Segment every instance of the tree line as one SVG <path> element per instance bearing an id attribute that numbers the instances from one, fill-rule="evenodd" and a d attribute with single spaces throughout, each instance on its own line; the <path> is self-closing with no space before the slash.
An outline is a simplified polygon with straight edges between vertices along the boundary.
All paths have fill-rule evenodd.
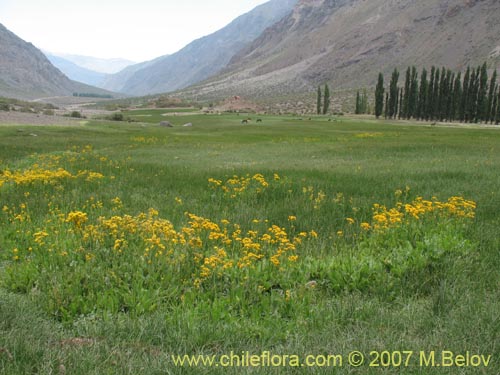
<path id="1" fill-rule="evenodd" d="M 500 124 L 500 86 L 497 81 L 496 68 L 489 79 L 486 62 L 482 65 L 476 68 L 467 67 L 463 77 L 461 72 L 455 72 L 444 67 L 440 69 L 433 66 L 429 72 L 424 67 L 419 77 L 416 67 L 407 67 L 403 88 L 398 86 L 400 72 L 395 68 L 392 74 L 388 90 L 384 86 L 384 75 L 380 72 L 375 90 L 375 114 L 378 119 L 382 114 L 389 119 L 411 119 L 431 121 L 457 121 L 469 123 L 491 123 Z"/>

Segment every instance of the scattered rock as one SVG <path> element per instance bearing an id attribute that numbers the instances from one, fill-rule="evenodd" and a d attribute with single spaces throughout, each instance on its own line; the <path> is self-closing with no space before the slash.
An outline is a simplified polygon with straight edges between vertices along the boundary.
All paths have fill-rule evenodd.
<path id="1" fill-rule="evenodd" d="M 29 135 L 35 137 L 39 136 L 38 135 L 34 133 L 30 133 Z"/>
<path id="2" fill-rule="evenodd" d="M 191 127 L 194 125 L 191 123 L 187 123 L 182 126 L 184 127 Z"/>
<path id="3" fill-rule="evenodd" d="M 161 121 L 160 124 L 160 126 L 165 127 L 173 127 L 173 125 L 168 121 Z"/>

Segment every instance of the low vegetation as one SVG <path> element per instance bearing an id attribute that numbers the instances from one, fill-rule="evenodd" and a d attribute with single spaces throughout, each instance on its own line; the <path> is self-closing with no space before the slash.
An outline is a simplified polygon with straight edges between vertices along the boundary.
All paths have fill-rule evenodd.
<path id="1" fill-rule="evenodd" d="M 382 122 L 328 121 L 328 117 L 302 121 L 294 117 L 264 116 L 262 123 L 240 124 L 241 117 L 234 114 L 218 116 L 202 115 L 164 116 L 165 110 L 124 111 L 124 115 L 143 123 L 137 124 L 89 122 L 79 127 L 37 127 L 38 137 L 25 137 L 10 126 L 0 127 L 0 210 L 0 368 L 5 374 L 44 373 L 98 374 L 223 373 L 212 367 L 175 367 L 169 354 L 195 354 L 218 355 L 244 351 L 302 355 L 377 350 L 450 350 L 499 356 L 495 338 L 500 297 L 497 283 L 499 206 L 500 140 L 498 130 L 386 125 Z M 399 367 L 368 370 L 344 366 L 337 373 L 402 373 Z M 269 368 L 224 368 L 224 373 L 268 373 Z M 457 368 L 425 368 L 428 374 L 455 374 Z M 192 127 L 161 128 L 159 118 L 177 124 L 192 122 Z M 301 373 L 295 368 L 272 369 L 278 373 Z M 313 372 L 332 373 L 332 369 L 315 368 Z M 412 373 L 423 373 L 414 363 Z"/>

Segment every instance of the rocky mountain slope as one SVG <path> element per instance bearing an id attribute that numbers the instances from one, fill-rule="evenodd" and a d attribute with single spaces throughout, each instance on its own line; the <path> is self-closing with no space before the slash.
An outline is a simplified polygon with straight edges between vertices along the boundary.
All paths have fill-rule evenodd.
<path id="1" fill-rule="evenodd" d="M 240 95 L 259 97 L 285 96 L 291 93 L 314 91 L 318 85 L 327 82 L 335 89 L 360 87 L 374 84 L 379 71 L 389 74 L 395 67 L 405 70 L 408 65 L 420 66 L 443 65 L 455 70 L 463 69 L 469 64 L 478 64 L 488 60 L 491 68 L 500 65 L 500 0 L 299 0 L 292 13 L 263 32 L 259 37 L 233 57 L 223 73 L 185 91 L 186 95 L 210 98 Z"/>
<path id="2" fill-rule="evenodd" d="M 71 95 L 75 92 L 103 94 L 108 92 L 104 90 L 73 81 L 64 75 L 59 69 L 55 68 L 40 50 L 16 36 L 0 23 L 0 96 L 12 97 L 24 99 L 32 99 L 41 97 Z"/>
<path id="3" fill-rule="evenodd" d="M 297 0 L 272 0 L 267 3 L 260 5 L 253 10 L 239 17 L 222 29 L 212 34 L 194 41 L 176 53 L 168 56 L 161 57 L 153 61 L 144 63 L 138 66 L 132 66 L 115 76 L 110 77 L 103 87 L 134 95 L 142 95 L 172 91 L 203 80 L 217 73 L 224 68 L 235 54 L 248 45 L 268 27 L 281 19 L 291 11 Z"/>

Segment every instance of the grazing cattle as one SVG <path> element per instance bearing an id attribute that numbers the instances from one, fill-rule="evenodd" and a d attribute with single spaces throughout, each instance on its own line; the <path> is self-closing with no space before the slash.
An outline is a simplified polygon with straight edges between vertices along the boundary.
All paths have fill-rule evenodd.
<path id="1" fill-rule="evenodd" d="M 240 121 L 242 122 L 240 123 L 244 124 L 248 124 L 248 120 L 244 119 Z"/>
<path id="2" fill-rule="evenodd" d="M 258 118 L 256 121 L 258 124 L 259 122 L 262 123 L 262 119 Z"/>

